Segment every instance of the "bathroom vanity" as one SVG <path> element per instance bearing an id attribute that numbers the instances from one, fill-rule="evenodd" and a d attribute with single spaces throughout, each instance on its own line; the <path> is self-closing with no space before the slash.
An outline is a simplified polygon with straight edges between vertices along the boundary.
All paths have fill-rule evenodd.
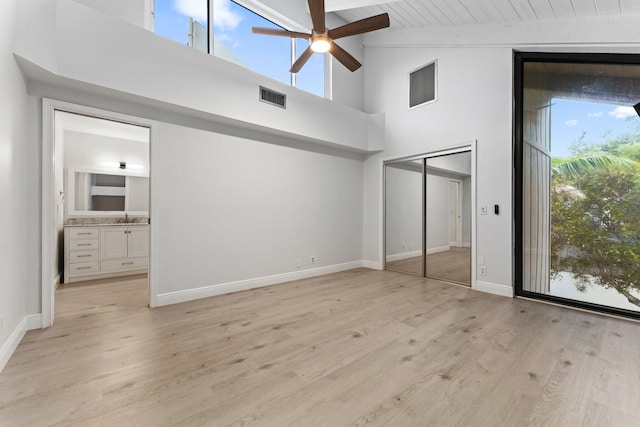
<path id="1" fill-rule="evenodd" d="M 96 224 L 86 223 L 65 225 L 64 232 L 65 251 L 64 260 L 64 279 L 65 283 L 135 274 L 146 273 L 148 269 L 149 235 L 149 224 L 130 223 Z"/>
<path id="2" fill-rule="evenodd" d="M 147 173 L 137 173 L 124 169 L 110 171 L 83 169 L 66 169 L 64 186 L 66 197 L 64 223 L 64 283 L 144 273 L 148 272 L 149 248 L 149 179 Z"/>

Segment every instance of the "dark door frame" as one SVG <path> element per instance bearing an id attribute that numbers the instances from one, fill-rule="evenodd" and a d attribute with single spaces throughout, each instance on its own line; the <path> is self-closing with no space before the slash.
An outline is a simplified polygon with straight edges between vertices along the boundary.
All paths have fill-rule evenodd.
<path id="1" fill-rule="evenodd" d="M 516 296 L 542 300 L 563 305 L 616 315 L 640 319 L 640 312 L 548 295 L 526 291 L 523 287 L 523 269 L 524 257 L 523 234 L 523 173 L 524 169 L 523 160 L 523 133 L 524 63 L 529 62 L 540 62 L 586 64 L 619 64 L 640 65 L 640 55 L 633 54 L 587 53 L 551 53 L 514 51 L 513 59 L 514 73 L 513 91 L 514 95 L 514 134 L 513 143 L 514 181 L 514 280 L 514 290 Z"/>

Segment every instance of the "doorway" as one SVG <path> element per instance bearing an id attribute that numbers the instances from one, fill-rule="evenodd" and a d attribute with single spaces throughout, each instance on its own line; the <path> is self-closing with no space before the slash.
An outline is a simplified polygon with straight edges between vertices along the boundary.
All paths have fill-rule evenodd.
<path id="1" fill-rule="evenodd" d="M 473 223 L 473 205 L 474 167 L 472 146 L 384 162 L 384 233 L 385 269 L 426 277 L 473 287 L 472 245 Z"/>
<path id="2" fill-rule="evenodd" d="M 151 187 L 153 166 L 153 148 L 158 127 L 155 122 L 120 114 L 52 100 L 44 99 L 43 104 L 42 289 L 42 328 L 51 326 L 54 319 L 55 291 L 59 284 L 103 284 L 107 281 L 133 279 L 140 286 L 145 286 L 147 304 L 152 307 L 155 302 L 154 255 L 153 246 L 154 230 L 149 220 L 154 210 L 154 192 Z"/>

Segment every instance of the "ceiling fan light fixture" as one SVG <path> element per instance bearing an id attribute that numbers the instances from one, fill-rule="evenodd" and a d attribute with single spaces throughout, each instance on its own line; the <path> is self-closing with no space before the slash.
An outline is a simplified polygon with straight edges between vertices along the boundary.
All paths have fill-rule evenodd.
<path id="1" fill-rule="evenodd" d="M 328 38 L 322 37 L 318 37 L 313 40 L 312 39 L 311 48 L 315 53 L 325 53 L 329 51 L 331 46 L 330 41 Z"/>
<path id="2" fill-rule="evenodd" d="M 298 32 L 280 29 L 257 27 L 252 28 L 253 34 L 260 34 L 308 40 L 310 44 L 291 65 L 290 72 L 294 74 L 299 72 L 314 53 L 330 53 L 334 58 L 348 69 L 353 72 L 360 68 L 362 64 L 334 41 L 342 38 L 366 33 L 389 27 L 390 25 L 389 15 L 384 13 L 355 21 L 332 29 L 326 27 L 325 13 L 325 0 L 307 0 L 312 23 L 311 33 Z M 336 2 L 347 3 L 351 1 L 383 2 L 397 0 L 335 0 Z"/>

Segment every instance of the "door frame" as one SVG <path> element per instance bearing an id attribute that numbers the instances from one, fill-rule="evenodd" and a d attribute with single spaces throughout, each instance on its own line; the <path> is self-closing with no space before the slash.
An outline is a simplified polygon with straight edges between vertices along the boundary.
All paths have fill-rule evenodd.
<path id="1" fill-rule="evenodd" d="M 157 254 L 154 248 L 157 241 L 157 227 L 155 221 L 154 214 L 157 210 L 156 189 L 156 172 L 157 160 L 156 149 L 158 142 L 158 122 L 156 121 L 53 99 L 42 98 L 42 179 L 41 204 L 41 328 L 47 328 L 53 325 L 56 279 L 54 274 L 55 258 L 55 240 L 53 236 L 56 231 L 55 220 L 55 172 L 56 168 L 55 159 L 55 124 L 54 115 L 56 110 L 146 127 L 150 129 L 149 150 L 149 164 L 150 194 L 149 217 L 154 219 L 149 225 L 150 240 L 149 265 L 149 307 L 157 307 Z"/>
<path id="2" fill-rule="evenodd" d="M 513 107 L 514 111 L 513 160 L 514 167 L 513 182 L 514 217 L 514 270 L 513 274 L 514 290 L 514 296 L 544 301 L 554 304 L 630 318 L 640 319 L 640 312 L 546 294 L 528 291 L 524 289 L 524 259 L 525 255 L 524 240 L 524 167 L 524 67 L 526 62 L 538 62 L 588 64 L 624 64 L 640 66 L 640 55 L 636 54 L 616 53 L 574 53 L 513 51 L 513 58 Z M 550 208 L 548 214 L 550 219 Z"/>
<path id="3" fill-rule="evenodd" d="M 445 147 L 417 154 L 384 157 L 380 159 L 379 165 L 380 169 L 380 193 L 379 217 L 380 219 L 379 228 L 381 232 L 379 251 L 381 261 L 380 265 L 382 270 L 386 269 L 386 190 L 386 164 L 423 159 L 468 151 L 471 153 L 471 232 L 470 240 L 471 248 L 471 289 L 477 289 L 476 276 L 476 268 L 477 250 L 476 246 L 477 224 L 476 201 L 476 178 L 477 174 L 476 157 L 477 139 L 467 143 Z M 426 253 L 426 243 L 423 232 L 423 258 Z M 426 211 L 423 205 L 423 225 L 425 222 Z M 427 201 L 422 201 L 424 205 Z"/>

